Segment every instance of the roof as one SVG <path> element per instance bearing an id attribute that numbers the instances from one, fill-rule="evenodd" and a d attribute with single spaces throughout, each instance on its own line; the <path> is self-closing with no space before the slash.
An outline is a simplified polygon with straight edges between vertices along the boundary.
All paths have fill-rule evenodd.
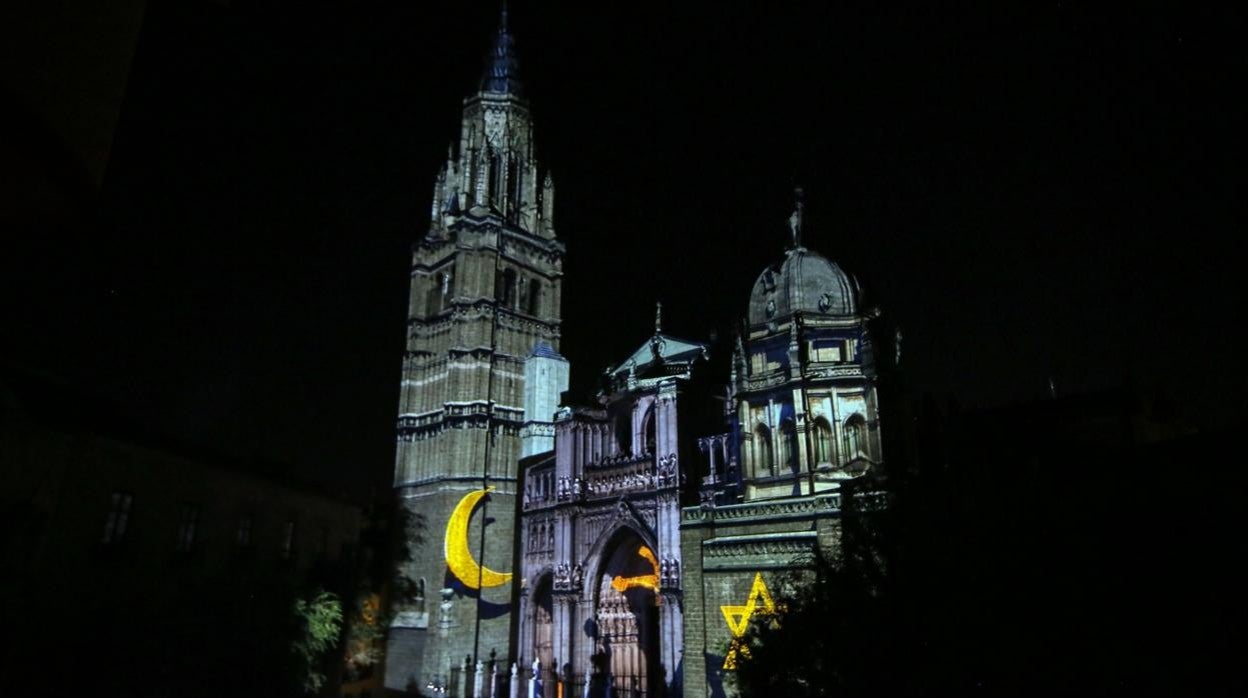
<path id="1" fill-rule="evenodd" d="M 554 359 L 567 362 L 567 359 L 558 353 L 549 343 L 544 340 L 538 340 L 528 357 L 537 357 Z"/>
<path id="2" fill-rule="evenodd" d="M 609 371 L 613 375 L 628 371 L 631 364 L 638 373 L 655 362 L 655 349 L 657 345 L 659 356 L 664 364 L 688 365 L 698 358 L 705 356 L 708 345 L 677 338 L 661 333 L 657 333 L 646 341 L 624 361 Z"/>
<path id="3" fill-rule="evenodd" d="M 789 250 L 780 265 L 767 267 L 757 279 L 751 293 L 748 311 L 749 322 L 754 325 L 781 320 L 795 313 L 830 316 L 852 316 L 857 314 L 860 290 L 855 279 L 844 271 L 834 262 L 813 251 L 799 246 Z"/>

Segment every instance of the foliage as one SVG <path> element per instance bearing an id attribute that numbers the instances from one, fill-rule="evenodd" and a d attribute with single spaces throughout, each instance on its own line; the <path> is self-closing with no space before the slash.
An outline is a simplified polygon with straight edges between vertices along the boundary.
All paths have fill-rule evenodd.
<path id="1" fill-rule="evenodd" d="M 744 696 L 833 696 L 887 694 L 889 667 L 885 649 L 890 648 L 887 599 L 880 590 L 866 582 L 866 578 L 819 554 L 811 559 L 809 571 L 785 575 L 779 580 L 775 615 L 756 613 L 742 640 L 745 646 L 737 655 L 737 671 L 729 678 Z"/>
<path id="2" fill-rule="evenodd" d="M 346 661 L 349 669 L 357 673 L 378 663 L 382 657 L 385 632 L 385 625 L 380 606 L 381 600 L 379 594 L 362 591 L 357 598 L 356 606 L 350 619 L 350 626 L 346 647 Z"/>
<path id="3" fill-rule="evenodd" d="M 423 541 L 424 519 L 422 515 L 405 507 L 400 499 L 388 498 L 385 506 L 375 504 L 369 509 L 365 526 L 361 532 L 362 556 L 355 585 L 354 602 L 348 617 L 344 657 L 346 676 L 353 680 L 370 675 L 383 656 L 387 629 L 395 608 L 401 609 L 414 602 L 419 594 L 418 584 L 405 572 L 413 559 L 412 547 Z"/>
<path id="4" fill-rule="evenodd" d="M 292 644 L 292 650 L 296 658 L 302 678 L 302 690 L 307 693 L 316 693 L 325 683 L 324 661 L 328 652 L 336 645 L 342 625 L 343 615 L 341 602 L 335 594 L 319 588 L 307 598 L 296 598 L 293 604 L 293 613 L 300 628 Z"/>

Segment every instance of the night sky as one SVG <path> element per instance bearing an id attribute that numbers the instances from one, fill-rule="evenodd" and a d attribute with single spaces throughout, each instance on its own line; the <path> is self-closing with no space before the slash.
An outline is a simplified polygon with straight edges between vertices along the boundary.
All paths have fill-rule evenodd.
<path id="1" fill-rule="evenodd" d="M 903 362 L 915 391 L 974 407 L 1041 398 L 1051 378 L 1064 395 L 1126 384 L 1172 399 L 1194 423 L 1218 423 L 1244 413 L 1248 383 L 1240 361 L 1238 272 L 1244 256 L 1242 178 L 1244 53 L 1235 35 L 1242 19 L 1142 2 L 1130 12 L 1053 2 L 1026 9 L 934 3 L 895 9 L 876 3 L 685 3 L 512 3 L 512 27 L 536 121 L 539 157 L 554 171 L 557 233 L 566 242 L 563 353 L 572 361 L 574 387 L 587 391 L 603 367 L 628 355 L 652 330 L 654 301 L 663 301 L 665 331 L 697 340 L 731 331 L 763 266 L 782 257 L 794 185 L 808 192 L 806 244 L 842 264 L 904 332 Z M 298 473 L 360 493 L 390 478 L 406 306 L 409 246 L 423 234 L 435 172 L 458 133 L 461 100 L 475 90 L 498 15 L 494 2 L 243 3 L 155 2 L 148 9 L 91 235 L 34 246 L 15 295 L 31 312 L 12 324 L 8 354 L 84 383 L 154 427 L 234 454 L 293 464 Z"/>

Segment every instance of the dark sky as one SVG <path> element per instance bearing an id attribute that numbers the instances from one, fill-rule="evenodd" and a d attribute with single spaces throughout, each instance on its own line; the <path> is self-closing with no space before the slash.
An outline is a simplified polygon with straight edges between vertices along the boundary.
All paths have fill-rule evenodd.
<path id="1" fill-rule="evenodd" d="M 892 6 L 888 3 L 684 3 L 512 3 L 512 25 L 536 119 L 539 151 L 555 175 L 557 230 L 567 244 L 563 346 L 578 386 L 649 336 L 655 299 L 662 299 L 667 331 L 696 339 L 732 327 L 762 266 L 781 257 L 794 184 L 807 189 L 808 243 L 856 275 L 905 333 L 903 361 L 918 389 L 971 406 L 1039 398 L 1051 376 L 1062 393 L 1123 384 L 1166 393 L 1199 422 L 1243 412 L 1248 381 L 1240 361 L 1239 268 L 1243 256 L 1243 80 L 1242 18 L 1145 2 L 1128 12 L 1074 3 Z M 424 231 L 434 174 L 458 128 L 461 99 L 475 89 L 496 22 L 495 2 L 240 3 L 154 2 L 147 14 L 102 194 L 100 230 L 57 253 L 70 293 L 48 299 L 47 336 L 20 338 L 13 353 L 37 354 L 58 373 L 83 377 L 162 428 L 239 453 L 297 464 L 302 473 L 357 488 L 389 478 L 405 317 L 408 248 Z"/>

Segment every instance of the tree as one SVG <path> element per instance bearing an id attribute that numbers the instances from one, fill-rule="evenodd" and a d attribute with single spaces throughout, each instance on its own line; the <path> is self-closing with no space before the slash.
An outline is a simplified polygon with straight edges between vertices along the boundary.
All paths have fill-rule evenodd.
<path id="1" fill-rule="evenodd" d="M 889 602 L 883 590 L 869 583 L 864 575 L 858 574 L 818 552 L 808 562 L 808 569 L 783 576 L 778 587 L 775 613 L 769 616 L 756 614 L 743 638 L 744 650 L 739 651 L 734 681 L 743 696 L 824 696 L 887 695 L 892 686 L 888 655 L 893 651 Z"/>
<path id="2" fill-rule="evenodd" d="M 306 693 L 317 693 L 324 685 L 327 677 L 324 668 L 325 661 L 329 652 L 337 643 L 342 625 L 343 614 L 341 602 L 336 595 L 319 588 L 307 598 L 296 598 L 293 604 L 293 612 L 299 629 L 291 647 L 296 659 L 298 674 L 301 678 L 301 689 Z"/>

